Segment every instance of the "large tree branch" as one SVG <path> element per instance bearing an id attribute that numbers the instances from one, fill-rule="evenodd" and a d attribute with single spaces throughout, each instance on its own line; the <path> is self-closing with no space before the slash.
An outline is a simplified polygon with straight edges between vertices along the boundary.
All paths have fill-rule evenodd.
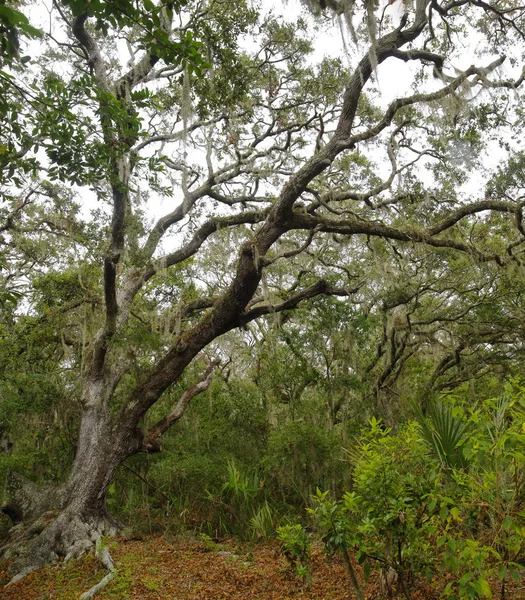
<path id="1" fill-rule="evenodd" d="M 113 207 L 109 244 L 104 259 L 103 277 L 106 320 L 104 325 L 97 334 L 93 348 L 92 365 L 88 377 L 99 378 L 103 371 L 109 340 L 115 333 L 117 329 L 119 306 L 117 295 L 117 269 L 124 248 L 126 227 L 126 216 L 129 200 L 129 181 L 132 168 L 128 157 L 120 151 L 115 150 L 111 162 L 109 181 L 112 189 Z M 100 87 L 107 93 L 112 93 L 107 79 L 107 69 L 99 48 L 93 37 L 85 28 L 88 16 L 86 12 L 74 20 L 72 30 L 75 36 L 85 50 Z M 151 53 L 147 53 L 138 64 L 132 67 L 114 86 L 115 99 L 122 100 L 128 105 L 131 101 L 129 96 L 131 89 L 145 78 L 159 59 Z M 102 131 L 106 142 L 110 147 L 116 147 L 116 143 L 124 140 L 125 133 L 119 123 L 115 123 L 103 100 L 100 100 L 100 110 Z M 164 30 L 169 31 L 171 23 L 164 8 L 162 14 L 162 26 Z"/>
<path id="2" fill-rule="evenodd" d="M 104 258 L 103 280 L 106 315 L 105 323 L 96 335 L 93 346 L 91 366 L 87 375 L 91 380 L 100 379 L 102 376 L 109 338 L 115 334 L 118 310 L 116 284 L 116 272 L 124 244 L 126 202 L 129 173 L 128 166 L 124 158 L 114 157 L 112 161 L 111 185 L 113 194 L 113 210 L 109 245 Z M 97 79 L 98 84 L 106 93 L 110 92 L 107 77 L 107 69 L 99 48 L 93 37 L 84 27 L 89 16 L 85 13 L 74 19 L 72 29 L 73 33 L 86 52 L 91 66 Z M 101 101 L 100 111 L 101 125 L 105 142 L 111 146 L 115 144 L 116 136 L 111 117 L 107 113 L 106 108 Z"/>
<path id="3" fill-rule="evenodd" d="M 519 207 L 511 202 L 492 200 L 485 200 L 466 205 L 459 208 L 450 214 L 439 223 L 427 229 L 427 232 L 432 236 L 436 235 L 450 228 L 464 218 L 483 211 L 489 211 L 502 212 L 517 215 Z"/>
<path id="4" fill-rule="evenodd" d="M 210 236 L 221 229 L 244 224 L 254 224 L 263 221 L 268 213 L 268 209 L 259 211 L 248 211 L 225 217 L 216 217 L 207 221 L 199 227 L 190 240 L 179 249 L 149 263 L 146 267 L 132 271 L 122 285 L 118 300 L 120 312 L 118 322 L 118 328 L 122 327 L 127 320 L 132 302 L 144 284 L 158 273 L 166 269 L 182 262 L 195 255 Z"/>
<path id="5" fill-rule="evenodd" d="M 472 245 L 449 238 L 436 238 L 426 230 L 410 229 L 404 229 L 390 226 L 377 222 L 372 222 L 359 219 L 332 220 L 303 213 L 295 213 L 288 223 L 290 229 L 305 229 L 310 230 L 316 228 L 319 232 L 334 233 L 345 235 L 365 235 L 407 242 L 418 242 L 429 246 L 441 248 L 452 248 L 474 256 L 481 262 L 494 261 L 501 265 L 505 263 L 498 254 L 484 253 Z"/>
<path id="6" fill-rule="evenodd" d="M 157 55 L 151 52 L 147 51 L 141 59 L 129 69 L 127 73 L 118 80 L 115 85 L 115 93 L 117 98 L 129 101 L 129 92 L 138 84 L 146 80 L 160 59 Z M 168 11 L 165 5 L 160 8 L 160 31 L 170 34 L 172 21 L 172 11 Z"/>
<path id="7" fill-rule="evenodd" d="M 427 23 L 426 9 L 428 4 L 428 0 L 416 0 L 415 17 L 412 26 L 405 29 L 408 19 L 408 13 L 404 14 L 398 27 L 378 40 L 377 42 L 361 60 L 353 74 L 345 92 L 341 117 L 335 135 L 340 139 L 348 138 L 352 129 L 360 95 L 371 75 L 375 64 L 380 64 L 395 53 L 402 46 L 414 40 L 421 34 Z"/>
<path id="8" fill-rule="evenodd" d="M 88 13 L 83 13 L 74 19 L 72 25 L 72 32 L 85 51 L 91 67 L 97 79 L 99 84 L 105 91 L 110 91 L 108 86 L 106 65 L 99 48 L 93 36 L 84 28 L 88 18 Z"/>
<path id="9" fill-rule="evenodd" d="M 255 224 L 263 221 L 268 213 L 268 209 L 259 211 L 246 211 L 230 216 L 213 218 L 204 223 L 195 233 L 190 241 L 181 248 L 158 259 L 152 264 L 151 268 L 147 269 L 144 276 L 146 280 L 150 279 L 153 275 L 159 271 L 184 261 L 198 251 L 202 245 L 212 234 L 221 229 L 244 224 Z"/>
<path id="10" fill-rule="evenodd" d="M 404 29 L 407 22 L 408 16 L 404 15 L 398 28 L 378 40 L 376 46 L 370 49 L 362 59 L 355 70 L 345 91 L 342 110 L 335 133 L 329 142 L 314 155 L 300 170 L 291 177 L 288 183 L 284 186 L 278 201 L 274 207 L 271 219 L 277 223 L 286 219 L 298 197 L 302 194 L 313 179 L 330 166 L 337 155 L 345 149 L 353 146 L 356 142 L 348 142 L 353 127 L 358 104 L 362 91 L 371 76 L 373 69 L 371 57 L 375 55 L 377 64 L 381 63 L 395 50 L 416 38 L 422 31 L 426 23 L 426 0 L 418 0 L 414 25 L 408 29 Z M 390 118 L 389 123 L 398 109 L 396 108 Z M 380 127 L 378 133 L 385 127 Z"/>

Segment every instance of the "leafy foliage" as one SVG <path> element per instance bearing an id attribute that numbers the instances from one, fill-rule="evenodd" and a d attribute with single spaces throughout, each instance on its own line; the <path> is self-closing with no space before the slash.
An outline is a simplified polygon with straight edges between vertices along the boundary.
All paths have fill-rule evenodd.
<path id="1" fill-rule="evenodd" d="M 463 453 L 463 445 L 468 435 L 468 425 L 454 409 L 453 405 L 436 402 L 427 407 L 427 419 L 419 409 L 418 421 L 423 438 L 443 467 L 454 468 L 466 468 L 468 464 Z"/>
<path id="2" fill-rule="evenodd" d="M 309 557 L 311 550 L 311 541 L 310 537 L 302 525 L 296 524 L 294 525 L 285 525 L 277 528 L 277 539 L 281 542 L 282 552 L 296 573 L 298 577 L 309 578 L 308 563 Z"/>

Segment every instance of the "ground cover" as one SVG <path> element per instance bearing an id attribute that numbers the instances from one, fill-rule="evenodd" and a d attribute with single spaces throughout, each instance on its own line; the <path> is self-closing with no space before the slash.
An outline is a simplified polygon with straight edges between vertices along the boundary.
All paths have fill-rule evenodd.
<path id="1" fill-rule="evenodd" d="M 109 542 L 111 553 L 118 570 L 117 576 L 98 597 L 107 599 L 156 600 L 215 600 L 230 599 L 285 600 L 290 599 L 313 600 L 346 600 L 356 596 L 350 588 L 344 566 L 339 560 L 332 558 L 327 560 L 320 546 L 314 546 L 310 562 L 311 582 L 308 586 L 290 570 L 275 543 L 242 545 L 232 541 L 219 544 L 207 539 L 185 540 L 171 539 L 161 536 L 150 536 L 143 539 L 123 539 Z M 92 554 L 66 564 L 52 565 L 31 574 L 20 582 L 0 589 L 0 598 L 4 600 L 71 600 L 77 598 L 105 575 Z M 430 584 L 421 580 L 411 594 L 412 600 L 431 600 L 438 597 L 446 582 L 444 578 Z M 380 599 L 379 574 L 372 574 L 367 585 L 363 582 L 361 572 L 357 569 L 367 600 Z M 515 583 L 513 588 L 507 588 L 505 597 L 517 600 L 525 597 L 525 588 Z M 2 587 L 8 580 L 7 571 L 1 570 L 0 577 Z"/>

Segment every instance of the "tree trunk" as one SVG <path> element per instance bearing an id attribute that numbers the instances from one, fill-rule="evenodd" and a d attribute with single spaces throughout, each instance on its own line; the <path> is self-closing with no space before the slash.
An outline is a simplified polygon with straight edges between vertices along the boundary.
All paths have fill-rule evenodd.
<path id="1" fill-rule="evenodd" d="M 77 452 L 68 480 L 60 489 L 48 490 L 42 496 L 42 489 L 26 480 L 18 486 L 18 493 L 13 494 L 11 502 L 2 510 L 9 516 L 14 515 L 16 520 L 24 521 L 11 529 L 11 540 L 0 551 L 5 559 L 14 559 L 9 571 L 18 579 L 35 569 L 61 558 L 67 559 L 79 556 L 90 549 L 102 535 L 115 535 L 121 526 L 108 512 L 106 506 L 106 492 L 117 468 L 127 457 L 141 449 L 141 437 L 131 432 L 115 427 L 111 413 L 98 407 L 90 407 L 85 410 L 81 422 Z M 13 476 L 21 483 L 21 477 Z"/>
<path id="2" fill-rule="evenodd" d="M 82 419 L 76 455 L 66 486 L 66 494 L 68 501 L 68 505 L 82 513 L 86 511 L 107 514 L 105 500 L 107 489 L 118 466 L 128 457 L 141 449 L 141 441 L 140 437 L 115 426 L 110 411 L 91 408 L 84 412 Z"/>

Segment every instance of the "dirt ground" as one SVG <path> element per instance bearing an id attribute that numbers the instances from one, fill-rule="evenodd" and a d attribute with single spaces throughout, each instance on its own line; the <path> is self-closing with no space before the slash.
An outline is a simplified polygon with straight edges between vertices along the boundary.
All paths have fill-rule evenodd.
<path id="1" fill-rule="evenodd" d="M 146 600 L 221 600 L 225 599 L 252 600 L 347 600 L 356 598 L 356 592 L 351 587 L 343 565 L 337 558 L 327 559 L 320 546 L 314 547 L 310 565 L 311 581 L 306 582 L 296 576 L 280 552 L 277 544 L 241 545 L 233 541 L 221 543 L 198 539 L 185 540 L 154 536 L 143 539 L 109 541 L 111 555 L 117 568 L 117 576 L 96 598 Z M 47 567 L 31 574 L 18 583 L 4 587 L 9 578 L 6 570 L 0 571 L 0 598 L 4 600 L 74 600 L 100 580 L 105 574 L 91 554 L 79 560 Z M 439 590 L 446 582 L 435 581 L 430 588 L 429 582 L 419 582 L 410 589 L 411 600 L 430 600 L 439 598 Z M 361 581 L 366 600 L 380 599 L 378 574 L 373 572 L 368 583 Z M 525 600 L 525 586 L 516 585 L 505 594 L 507 600 Z M 393 598 L 402 598 L 400 591 L 394 589 Z M 499 588 L 494 590 L 494 598 L 501 598 Z"/>

